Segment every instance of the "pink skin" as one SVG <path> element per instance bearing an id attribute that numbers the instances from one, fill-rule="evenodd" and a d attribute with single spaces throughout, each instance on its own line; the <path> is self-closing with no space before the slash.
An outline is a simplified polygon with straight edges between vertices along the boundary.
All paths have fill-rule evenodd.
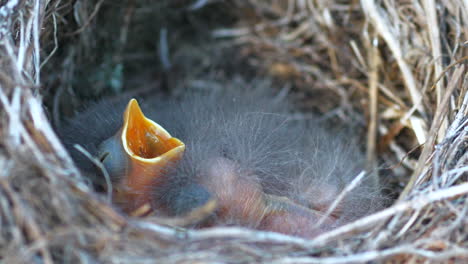
<path id="1" fill-rule="evenodd" d="M 224 221 L 231 219 L 242 225 L 256 227 L 261 220 L 265 205 L 264 196 L 260 186 L 254 179 L 245 177 L 240 177 L 238 169 L 234 162 L 223 158 L 219 158 L 208 161 L 209 165 L 203 170 L 205 174 L 201 178 L 201 184 L 207 188 L 212 193 L 216 196 L 218 204 L 218 217 Z"/>
<path id="2" fill-rule="evenodd" d="M 262 230 L 271 231 L 308 238 L 312 238 L 333 226 L 335 219 L 328 216 L 320 227 L 314 227 L 317 222 L 322 218 L 321 214 L 317 211 L 309 209 L 294 202 L 285 197 L 272 196 L 264 193 L 259 183 L 255 181 L 255 177 L 242 177 L 238 168 L 234 162 L 223 158 L 218 158 L 207 162 L 208 166 L 203 170 L 203 176 L 200 183 L 216 196 L 219 205 L 217 215 L 222 222 L 233 221 L 238 224 Z"/>
<path id="3" fill-rule="evenodd" d="M 335 198 L 341 193 L 337 186 L 327 183 L 315 183 L 311 185 L 303 185 L 308 187 L 300 191 L 302 197 L 294 200 L 304 206 L 321 212 L 326 212 L 331 204 L 333 203 Z M 342 205 L 343 204 L 339 204 L 331 214 L 334 217 L 338 218 L 343 210 Z"/>
<path id="4" fill-rule="evenodd" d="M 329 229 L 334 225 L 334 219 L 330 217 L 326 218 L 322 225 L 315 227 L 315 226 L 322 217 L 318 212 L 309 209 L 296 204 L 289 204 L 289 202 L 279 202 L 280 208 L 273 210 L 263 218 L 259 229 L 270 231 L 273 231 L 285 234 L 294 235 L 306 238 L 312 238 Z"/>

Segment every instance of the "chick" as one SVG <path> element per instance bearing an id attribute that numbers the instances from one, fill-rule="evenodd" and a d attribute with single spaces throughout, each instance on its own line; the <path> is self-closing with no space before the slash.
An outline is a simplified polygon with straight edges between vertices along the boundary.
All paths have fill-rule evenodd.
<path id="1" fill-rule="evenodd" d="M 108 171 L 117 190 L 115 202 L 128 213 L 147 203 L 157 213 L 168 215 L 183 215 L 215 199 L 217 206 L 211 217 L 205 221 L 204 226 L 219 225 L 237 225 L 307 237 L 311 237 L 341 224 L 359 217 L 379 208 L 381 204 L 377 189 L 366 181 L 346 197 L 330 215 L 325 214 L 332 202 L 362 167 L 362 155 L 348 137 L 325 130 L 312 121 L 294 121 L 287 118 L 292 106 L 263 90 L 246 91 L 237 90 L 205 93 L 189 93 L 178 98 L 168 97 L 154 97 L 142 101 L 143 114 L 134 100 L 125 107 L 127 101 L 98 103 L 74 118 L 59 133 L 78 166 L 89 175 L 100 175 L 94 166 L 71 146 L 78 143 L 103 162 Z M 315 225 L 320 220 L 323 224 Z"/>

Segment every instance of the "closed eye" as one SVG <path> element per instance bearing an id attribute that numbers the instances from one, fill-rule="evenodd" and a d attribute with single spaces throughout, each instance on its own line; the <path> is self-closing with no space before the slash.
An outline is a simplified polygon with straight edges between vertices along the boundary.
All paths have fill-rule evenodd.
<path id="1" fill-rule="evenodd" d="M 104 153 L 98 157 L 100 162 L 102 162 L 100 163 L 104 162 L 104 160 L 108 157 L 109 153 L 110 152 L 106 152 Z"/>

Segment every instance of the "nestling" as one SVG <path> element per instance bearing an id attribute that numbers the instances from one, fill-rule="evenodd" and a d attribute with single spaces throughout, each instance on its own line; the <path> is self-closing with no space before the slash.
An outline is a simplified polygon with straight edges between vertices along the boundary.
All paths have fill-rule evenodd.
<path id="1" fill-rule="evenodd" d="M 291 110 L 290 104 L 262 90 L 248 91 L 239 90 L 204 93 L 190 93 L 178 98 L 158 96 L 141 101 L 141 109 L 135 100 L 103 101 L 76 115 L 59 133 L 62 139 L 78 166 L 97 183 L 103 182 L 101 174 L 91 162 L 74 148 L 74 144 L 82 145 L 88 152 L 102 161 L 112 179 L 114 192 L 114 203 L 129 214 L 147 204 L 155 214 L 170 216 L 182 216 L 210 201 L 216 201 L 216 209 L 210 217 L 201 222 L 198 226 L 227 225 L 236 225 L 300 236 L 309 238 L 378 209 L 381 205 L 378 189 L 365 180 L 345 198 L 331 214 L 325 215 L 329 207 L 347 184 L 362 170 L 363 158 L 355 144 L 345 134 L 333 133 L 322 128 L 315 121 L 292 120 L 288 117 Z M 323 224 L 315 225 L 320 220 Z"/>

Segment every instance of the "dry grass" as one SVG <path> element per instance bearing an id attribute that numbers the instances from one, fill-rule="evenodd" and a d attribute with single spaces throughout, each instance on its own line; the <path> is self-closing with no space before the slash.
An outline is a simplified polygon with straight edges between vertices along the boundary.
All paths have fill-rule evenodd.
<path id="1" fill-rule="evenodd" d="M 1 0 L 0 8 L 0 260 L 5 263 L 125 263 L 244 262 L 302 263 L 395 262 L 468 262 L 468 171 L 468 79 L 466 62 L 468 58 L 468 3 L 462 0 L 372 1 L 240 0 L 214 4 L 209 1 L 177 1 L 151 5 L 142 1 L 128 1 L 123 7 L 121 24 L 101 25 L 116 9 L 102 0 L 94 4 L 84 1 Z M 96 69 L 98 63 L 88 58 L 107 47 L 111 33 L 113 46 L 109 64 L 102 72 L 109 72 L 113 83 L 96 84 L 93 91 L 109 89 L 121 93 L 123 77 L 118 68 L 130 59 L 130 72 L 140 72 L 146 65 L 141 59 L 147 51 L 128 53 L 142 46 L 146 39 L 134 40 L 131 35 L 141 23 L 130 23 L 160 14 L 163 22 L 174 21 L 182 9 L 191 16 L 204 9 L 226 8 L 227 4 L 237 25 L 226 23 L 208 31 L 218 41 L 206 40 L 211 45 L 229 46 L 229 50 L 235 50 L 261 73 L 293 87 L 296 100 L 305 111 L 318 110 L 331 118 L 354 123 L 367 130 L 367 150 L 370 169 L 380 160 L 392 165 L 380 178 L 404 187 L 398 201 L 384 210 L 309 240 L 272 233 L 236 228 L 218 228 L 194 230 L 167 227 L 150 220 L 137 220 L 120 215 L 86 185 L 53 130 L 42 101 L 42 94 L 55 122 L 60 120 L 61 95 L 86 84 L 77 74 L 87 68 Z M 187 56 L 192 50 L 181 44 L 187 51 L 174 54 L 172 64 L 180 61 L 181 82 L 193 85 L 205 72 L 196 72 Z M 166 37 L 161 32 L 159 50 L 162 63 L 154 71 L 163 72 L 168 68 Z M 132 84 L 144 88 L 143 82 L 152 82 L 151 73 L 142 74 Z M 173 13 L 157 11 L 162 7 L 177 11 Z M 80 96 L 90 96 L 88 91 L 79 90 Z M 171 81 L 170 72 L 161 76 Z M 150 19 L 144 26 L 153 25 Z"/>

